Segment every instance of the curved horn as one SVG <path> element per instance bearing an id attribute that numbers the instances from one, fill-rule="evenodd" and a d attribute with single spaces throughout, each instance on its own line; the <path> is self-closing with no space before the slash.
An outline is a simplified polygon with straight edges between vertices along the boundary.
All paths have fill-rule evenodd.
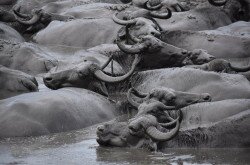
<path id="1" fill-rule="evenodd" d="M 27 18 L 31 18 L 31 15 L 20 13 L 20 7 L 22 6 L 17 6 L 13 8 L 13 10 L 14 14 L 18 16 L 19 17 L 27 19 Z"/>
<path id="2" fill-rule="evenodd" d="M 138 55 L 136 55 L 134 60 L 132 64 L 132 66 L 129 72 L 122 76 L 116 77 L 109 76 L 104 73 L 99 69 L 95 70 L 94 73 L 95 77 L 100 80 L 106 82 L 110 83 L 114 83 L 122 81 L 126 79 L 131 76 L 134 71 L 136 66 L 140 61 L 140 59 Z"/>
<path id="3" fill-rule="evenodd" d="M 130 104 L 136 108 L 138 108 L 140 104 L 132 99 L 132 91 L 135 89 L 131 88 L 130 88 L 127 94 L 127 98 Z"/>
<path id="4" fill-rule="evenodd" d="M 161 126 L 167 128 L 175 124 L 176 124 L 177 121 L 179 121 L 179 116 L 178 118 L 170 122 L 166 123 L 159 123 Z"/>
<path id="5" fill-rule="evenodd" d="M 226 4 L 227 2 L 227 0 L 221 0 L 217 1 L 213 0 L 208 0 L 209 3 L 215 6 L 222 6 Z"/>
<path id="6" fill-rule="evenodd" d="M 151 138 L 154 140 L 159 141 L 166 141 L 171 139 L 178 133 L 180 126 L 179 120 L 177 120 L 175 128 L 173 129 L 169 132 L 165 133 L 158 130 L 155 126 L 151 126 L 146 129 L 146 132 L 150 137 Z"/>
<path id="7" fill-rule="evenodd" d="M 135 24 L 136 23 L 136 19 L 128 20 L 122 20 L 118 18 L 117 17 L 118 12 L 114 13 L 114 14 L 112 18 L 114 22 L 118 24 L 123 25 Z"/>
<path id="8" fill-rule="evenodd" d="M 150 5 L 149 1 L 147 1 L 146 4 L 146 8 L 149 10 L 156 10 L 160 9 L 163 5 L 161 3 L 157 5 L 153 6 Z"/>
<path id="9" fill-rule="evenodd" d="M 113 58 L 113 56 L 114 55 L 110 56 L 108 60 L 101 66 L 101 70 L 105 69 L 110 62 Z"/>
<path id="10" fill-rule="evenodd" d="M 32 18 L 30 20 L 26 21 L 21 20 L 17 18 L 16 18 L 19 23 L 26 25 L 32 25 L 36 23 L 40 20 L 41 16 L 42 15 L 34 14 Z"/>
<path id="11" fill-rule="evenodd" d="M 172 15 L 172 13 L 170 9 L 168 7 L 167 9 L 167 13 L 160 13 L 153 11 L 150 12 L 150 15 L 155 18 L 164 19 L 169 19 Z"/>
<path id="12" fill-rule="evenodd" d="M 166 128 L 173 125 L 177 123 L 178 120 L 179 122 L 180 116 L 180 115 L 177 115 L 179 116 L 175 119 L 172 118 L 172 116 L 171 118 L 167 112 L 166 114 L 170 117 L 167 119 L 170 119 L 170 122 L 166 123 L 159 123 L 160 125 Z M 178 114 L 179 114 L 180 114 L 180 110 L 178 110 Z"/>
<path id="13" fill-rule="evenodd" d="M 230 66 L 234 71 L 239 72 L 246 72 L 250 70 L 250 65 L 248 66 L 241 67 L 233 66 L 231 63 Z"/>
<path id="14" fill-rule="evenodd" d="M 126 53 L 131 54 L 136 54 L 141 52 L 147 48 L 147 47 L 146 45 L 142 43 L 133 45 L 126 45 L 124 40 L 122 41 L 117 42 L 117 47 L 118 45 L 119 49 Z"/>

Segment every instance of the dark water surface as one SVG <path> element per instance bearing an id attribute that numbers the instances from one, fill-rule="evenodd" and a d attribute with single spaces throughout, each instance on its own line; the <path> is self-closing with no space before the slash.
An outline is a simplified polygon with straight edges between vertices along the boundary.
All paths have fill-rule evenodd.
<path id="1" fill-rule="evenodd" d="M 72 164 L 77 165 L 116 165 L 139 164 L 147 165 L 148 164 L 157 164 L 186 165 L 192 164 L 203 165 L 217 164 L 234 165 L 245 165 L 250 164 L 250 149 L 234 149 L 230 148 L 226 149 L 167 149 L 163 152 L 151 152 L 144 150 L 124 148 L 109 148 L 99 147 L 98 143 L 95 140 L 95 134 L 96 126 L 94 126 L 89 128 L 70 132 L 38 137 L 28 138 L 8 138 L 0 141 L 0 164 L 4 164 L 13 165 L 18 164 L 41 165 L 53 164 L 60 165 L 68 165 Z"/>

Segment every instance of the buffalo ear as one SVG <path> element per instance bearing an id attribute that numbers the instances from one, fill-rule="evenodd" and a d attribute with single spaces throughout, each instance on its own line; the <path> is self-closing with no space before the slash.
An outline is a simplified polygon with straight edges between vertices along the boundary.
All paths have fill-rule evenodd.
<path id="1" fill-rule="evenodd" d="M 90 83 L 89 89 L 104 96 L 108 97 L 108 91 L 104 82 L 97 81 L 93 81 L 95 82 Z"/>

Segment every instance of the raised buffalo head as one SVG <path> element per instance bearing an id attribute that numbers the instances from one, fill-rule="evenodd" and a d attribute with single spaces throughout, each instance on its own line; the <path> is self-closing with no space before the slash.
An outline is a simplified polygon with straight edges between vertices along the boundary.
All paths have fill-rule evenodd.
<path id="1" fill-rule="evenodd" d="M 211 100 L 211 96 L 207 93 L 198 94 L 186 92 L 176 91 L 170 88 L 160 87 L 159 88 L 155 88 L 153 89 L 148 93 L 143 93 L 138 91 L 133 88 L 131 88 L 128 92 L 128 99 L 130 103 L 136 107 L 139 107 L 140 103 L 133 101 L 132 97 L 132 93 L 136 96 L 142 100 L 140 101 L 146 101 L 152 99 L 162 102 L 164 105 L 172 107 L 170 106 L 172 106 L 176 108 L 177 109 L 182 108 L 189 105 L 201 102 L 210 102 Z M 174 108 L 169 108 L 172 109 Z"/>
<path id="2" fill-rule="evenodd" d="M 136 13 L 133 14 L 135 15 L 126 16 L 126 18 L 130 18 L 128 17 L 132 18 L 127 20 L 119 19 L 116 12 L 113 16 L 113 21 L 118 24 L 125 26 L 131 35 L 138 37 L 148 35 L 152 35 L 158 37 L 160 36 L 160 28 L 151 20 L 146 18 L 145 17 L 140 15 L 147 15 L 148 10 L 147 12 L 146 10 L 142 11 L 141 10 Z M 146 13 L 143 12 L 146 11 Z"/>
<path id="3" fill-rule="evenodd" d="M 111 61 L 110 57 L 107 62 L 102 66 L 100 66 L 93 60 L 86 59 L 82 62 L 76 65 L 70 65 L 65 69 L 64 69 L 50 73 L 49 73 L 45 76 L 44 76 L 43 80 L 46 86 L 52 89 L 56 89 L 64 87 L 68 87 L 70 86 L 84 88 L 93 90 L 106 95 L 107 93 L 102 88 L 104 82 L 112 83 L 116 83 L 124 80 L 131 76 L 137 64 L 140 60 L 139 61 L 139 56 L 136 56 L 132 64 L 131 70 L 126 73 L 126 74 L 122 76 L 114 77 L 108 75 L 103 72 L 103 70 L 107 64 Z"/>
<path id="4" fill-rule="evenodd" d="M 130 54 L 134 54 L 143 53 L 144 55 L 145 56 L 149 54 L 156 57 L 157 59 L 157 56 L 165 58 L 166 57 L 171 57 L 172 60 L 175 56 L 177 62 L 179 58 L 180 59 L 181 59 L 183 65 L 183 61 L 187 59 L 187 58 L 191 60 L 193 64 L 201 64 L 206 63 L 216 58 L 205 51 L 201 49 L 196 49 L 192 51 L 189 51 L 175 47 L 172 45 L 170 45 L 151 35 L 137 37 L 132 35 L 133 34 L 128 33 L 129 37 L 136 43 L 132 45 L 127 45 L 125 40 L 118 40 L 117 44 L 120 49 L 124 52 Z"/>

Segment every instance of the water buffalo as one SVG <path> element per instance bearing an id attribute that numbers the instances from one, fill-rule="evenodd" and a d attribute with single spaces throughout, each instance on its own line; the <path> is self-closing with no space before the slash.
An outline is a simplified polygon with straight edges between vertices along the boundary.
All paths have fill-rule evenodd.
<path id="1" fill-rule="evenodd" d="M 248 80 L 244 76 L 235 74 L 218 73 L 205 71 L 189 68 L 170 68 L 168 69 L 150 70 L 138 73 L 138 75 L 134 75 L 131 80 L 131 85 L 135 88 L 145 93 L 149 92 L 153 88 L 160 87 L 164 87 L 171 88 L 177 91 L 182 91 L 196 93 L 209 93 L 213 99 L 213 101 L 216 101 L 228 99 L 250 99 L 250 84 Z"/>
<path id="2" fill-rule="evenodd" d="M 3 23 L 0 23 L 0 35 L 1 39 L 6 40 L 17 42 L 23 42 L 25 41 L 23 37 L 15 30 L 9 26 Z"/>
<path id="3" fill-rule="evenodd" d="M 99 93 L 107 96 L 108 94 L 106 88 L 104 84 L 105 82 L 110 83 L 115 83 L 120 82 L 126 79 L 130 76 L 131 76 L 134 71 L 136 66 L 140 60 L 138 55 L 136 56 L 132 64 L 131 68 L 126 74 L 122 76 L 114 77 L 108 75 L 103 72 L 103 69 L 108 65 L 111 60 L 112 56 L 107 62 L 101 65 L 103 66 L 98 65 L 97 61 L 93 56 L 91 60 L 87 59 L 86 59 L 82 62 L 77 65 L 73 65 L 68 67 L 69 68 L 62 69 L 64 70 L 55 71 L 44 76 L 43 80 L 46 86 L 52 89 L 56 89 L 69 86 L 79 87 L 89 89 L 95 91 Z"/>
<path id="4" fill-rule="evenodd" d="M 228 25 L 232 23 L 231 19 L 226 15 L 226 13 L 216 8 L 208 7 L 202 7 L 204 8 L 199 7 L 188 11 L 174 13 L 171 18 L 167 20 L 163 20 L 157 19 L 157 21 L 160 25 L 162 27 L 163 31 L 184 30 L 200 31 L 201 30 L 211 30 L 224 26 Z"/>
<path id="5" fill-rule="evenodd" d="M 225 100 L 216 102 L 195 104 L 182 109 L 183 118 L 179 126 L 179 119 L 175 126 L 170 132 L 164 132 L 161 123 L 159 123 L 155 117 L 151 115 L 141 115 L 134 118 L 128 122 L 113 122 L 102 125 L 97 128 L 97 142 L 101 145 L 122 147 L 123 146 L 142 147 L 137 145 L 139 142 L 143 141 L 145 145 L 152 146 L 151 143 L 145 142 L 144 136 L 150 137 L 154 143 L 153 144 L 158 146 L 160 150 L 163 150 L 170 147 L 181 147 L 179 148 L 188 147 L 249 147 L 249 138 L 246 137 L 249 135 L 249 117 L 250 113 L 249 108 L 250 104 L 249 100 L 241 99 L 237 100 Z M 157 148 L 147 147 L 152 150 Z M 176 134 L 180 126 L 179 134 Z M 163 141 L 160 143 L 156 142 Z"/>
<path id="6" fill-rule="evenodd" d="M 48 27 L 38 33 L 34 36 L 34 40 L 39 43 L 49 45 L 49 44 L 64 45 L 82 47 L 91 47 L 106 43 L 113 43 L 117 37 L 117 33 L 121 33 L 121 25 L 125 25 L 129 26 L 129 30 L 137 37 L 141 35 L 152 34 L 159 35 L 160 33 L 155 21 L 151 20 L 147 18 L 142 18 L 146 15 L 151 17 L 165 19 L 169 18 L 171 16 L 171 12 L 163 13 L 160 14 L 155 12 L 143 12 L 147 10 L 144 10 L 138 14 L 130 13 L 130 18 L 133 17 L 133 19 L 127 20 L 122 20 L 117 17 L 117 12 L 113 16 L 113 21 L 109 18 L 90 19 L 80 20 L 76 20 L 68 22 L 61 22 L 55 21 L 51 23 Z"/>
<path id="7" fill-rule="evenodd" d="M 116 4 L 106 3 L 89 3 L 91 4 L 87 4 L 76 6 L 70 7 L 64 4 L 61 4 L 62 7 L 58 8 L 59 10 L 56 9 L 57 12 L 64 15 L 71 15 L 79 19 L 85 19 L 104 18 L 111 18 L 114 13 L 118 11 L 122 11 L 126 10 L 131 11 L 135 11 L 139 9 L 139 8 L 133 6 L 127 5 Z M 48 6 L 48 9 L 46 8 L 43 9 L 48 10 L 51 11 L 50 6 Z M 62 8 L 66 8 L 63 11 Z"/>
<path id="8" fill-rule="evenodd" d="M 20 94 L 29 92 L 33 92 L 38 91 L 38 84 L 35 78 L 31 76 L 20 71 L 9 69 L 1 65 L 0 66 L 0 99 L 2 99 Z"/>
<path id="9" fill-rule="evenodd" d="M 30 13 L 31 10 L 35 8 L 42 8 L 49 12 L 54 13 L 58 13 L 62 11 L 64 11 L 70 8 L 78 6 L 85 5 L 93 3 L 108 3 L 115 4 L 119 4 L 122 2 L 119 0 L 77 0 L 79 1 L 65 0 L 62 1 L 58 0 L 45 0 L 39 1 L 27 0 L 25 1 L 19 0 L 14 7 L 15 8 L 20 8 L 20 12 L 23 13 L 27 14 Z"/>
<path id="10" fill-rule="evenodd" d="M 0 64 L 5 66 L 9 68 L 19 70 L 29 74 L 34 75 L 41 73 L 45 73 L 49 71 L 52 68 L 56 66 L 58 61 L 50 54 L 46 52 L 46 49 L 34 44 L 25 42 L 16 42 L 9 40 L 0 40 L 1 47 L 0 56 Z"/>
<path id="11" fill-rule="evenodd" d="M 250 17 L 250 1 L 248 0 L 237 0 L 239 1 L 233 0 L 221 0 L 223 1 L 208 0 L 209 3 L 215 6 L 224 6 L 224 10 L 229 14 L 227 15 L 232 15 L 233 18 L 234 16 L 236 20 L 240 19 L 242 20 L 249 21 Z M 231 13 L 231 11 L 230 9 L 236 10 L 235 13 Z M 235 6 L 239 6 L 240 4 L 240 8 L 235 7 Z"/>
<path id="12" fill-rule="evenodd" d="M 217 58 L 223 58 L 229 60 L 233 58 L 242 59 L 249 57 L 250 47 L 250 37 L 249 33 L 250 27 L 250 22 L 239 21 L 234 23 L 227 26 L 224 26 L 214 30 L 196 31 L 187 31 L 179 30 L 168 32 L 162 32 L 161 36 L 161 40 L 167 43 L 190 51 L 194 49 L 203 49 Z"/>
<path id="13" fill-rule="evenodd" d="M 228 73 L 242 72 L 246 72 L 250 70 L 250 66 L 246 66 L 240 67 L 242 66 L 236 66 L 232 65 L 229 61 L 222 59 L 215 59 L 205 64 L 199 65 L 189 65 L 185 67 L 199 69 L 209 71 L 219 72 Z"/>
<path id="14" fill-rule="evenodd" d="M 144 93 L 140 92 L 133 88 L 129 89 L 127 96 L 129 102 L 137 108 L 138 108 L 138 114 L 140 114 L 140 111 L 146 111 L 144 110 L 139 110 L 142 109 L 146 109 L 144 108 L 149 106 L 147 105 L 152 105 L 150 109 L 153 109 L 155 104 L 151 104 L 151 101 L 152 100 L 160 101 L 163 105 L 157 104 L 155 105 L 159 105 L 159 108 L 168 109 L 177 109 L 182 108 L 189 105 L 201 102 L 207 102 L 211 101 L 211 97 L 208 93 L 198 94 L 186 92 L 176 91 L 172 89 L 164 87 L 157 87 L 159 88 L 154 88 L 148 93 Z M 132 93 L 139 98 L 139 102 L 135 101 L 133 101 L 132 97 Z"/>
<path id="15" fill-rule="evenodd" d="M 132 4 L 139 7 L 144 8 L 148 10 L 159 10 L 165 7 L 167 7 L 171 9 L 171 11 L 177 11 L 175 12 L 185 11 L 186 9 L 186 7 L 182 7 L 184 6 L 176 0 L 132 0 Z"/>
<path id="16" fill-rule="evenodd" d="M 180 127 L 180 124 L 178 120 L 176 125 L 174 129 L 173 129 L 169 132 L 163 132 L 158 129 L 163 128 L 159 123 L 158 123 L 156 118 L 152 115 L 147 114 L 145 115 L 141 115 L 132 119 L 127 123 L 128 122 L 115 122 L 111 124 L 106 124 L 102 125 L 97 128 L 97 141 L 100 145 L 107 146 L 125 147 L 144 148 L 151 150 L 157 150 L 157 142 L 160 141 L 166 141 L 172 139 L 177 134 Z"/>
<path id="17" fill-rule="evenodd" d="M 15 9 L 14 12 L 17 15 L 16 20 L 20 23 L 26 25 L 33 25 L 41 23 L 42 24 L 45 26 L 47 26 L 50 22 L 55 20 L 62 21 L 69 21 L 75 19 L 73 16 L 67 15 L 61 15 L 47 12 L 42 9 L 34 9 L 32 10 L 30 15 L 28 15 L 20 13 L 19 12 L 20 9 Z M 19 17 L 24 18 L 29 20 L 23 20 L 17 17 Z"/>
<path id="18" fill-rule="evenodd" d="M 22 33 L 27 32 L 29 31 L 26 31 L 29 26 L 27 25 L 21 24 L 18 22 L 14 13 L 10 11 L 4 9 L 0 9 L 0 21 L 4 22 L 7 25 L 13 28 L 19 32 Z"/>
<path id="19" fill-rule="evenodd" d="M 141 53 L 143 56 L 142 63 L 141 61 L 141 66 L 145 68 L 155 68 L 170 67 L 181 66 L 189 64 L 202 64 L 210 61 L 214 59 L 213 55 L 209 55 L 206 51 L 198 49 L 191 51 L 191 52 L 184 49 L 179 48 L 172 45 L 168 44 L 153 36 L 152 35 L 142 36 L 138 39 L 135 37 L 129 32 L 128 32 L 131 37 L 136 43 L 132 45 L 130 45 L 126 44 L 126 39 L 120 40 L 116 43 L 120 49 L 126 53 L 130 54 L 134 54 Z"/>
<path id="20" fill-rule="evenodd" d="M 0 137 L 27 136 L 35 136 L 72 130 L 82 128 L 112 119 L 117 113 L 114 103 L 102 96 L 93 92 L 84 89 L 76 88 L 64 88 L 56 91 L 48 91 L 24 94 L 6 99 L 0 101 L 0 130 L 1 128 Z"/>
<path id="21" fill-rule="evenodd" d="M 232 0 L 230 0 L 230 4 L 229 2 L 222 10 L 218 8 L 206 5 L 199 6 L 191 10 L 184 12 L 179 12 L 174 14 L 170 19 L 162 21 L 163 20 L 157 20 L 163 29 L 165 31 L 186 30 L 196 31 L 207 30 L 211 30 L 224 26 L 228 25 L 237 20 L 243 20 L 239 18 L 238 19 L 239 13 L 240 9 L 241 11 L 241 6 L 238 1 Z M 249 2 L 246 0 L 244 5 L 242 6 L 249 6 Z M 249 14 L 249 10 L 248 8 L 248 12 Z M 249 15 L 248 18 L 249 20 Z M 245 20 L 247 19 L 242 19 Z"/>

